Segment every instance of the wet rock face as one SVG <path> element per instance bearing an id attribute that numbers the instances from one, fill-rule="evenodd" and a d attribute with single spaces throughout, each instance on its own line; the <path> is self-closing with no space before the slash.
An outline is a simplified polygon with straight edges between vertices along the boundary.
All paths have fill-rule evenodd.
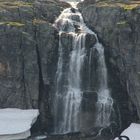
<path id="1" fill-rule="evenodd" d="M 86 4 L 79 4 L 79 7 L 82 13 L 84 19 L 87 25 L 92 29 L 97 32 L 101 42 L 105 45 L 105 52 L 108 69 L 109 77 L 109 83 L 116 106 L 120 111 L 122 123 L 123 124 L 122 128 L 130 122 L 133 121 L 133 122 L 138 120 L 138 116 L 140 120 L 140 116 L 140 78 L 140 61 L 139 63 L 140 57 L 140 4 L 135 1 L 126 2 L 130 4 L 122 3 L 113 2 L 115 3 L 107 2 L 102 2 L 94 3 L 90 2 Z"/>

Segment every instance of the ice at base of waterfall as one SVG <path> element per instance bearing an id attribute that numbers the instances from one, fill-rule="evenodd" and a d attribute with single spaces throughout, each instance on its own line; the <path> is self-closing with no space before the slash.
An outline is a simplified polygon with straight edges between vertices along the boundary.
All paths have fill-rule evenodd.
<path id="1" fill-rule="evenodd" d="M 129 137 L 130 140 L 140 140 L 140 124 L 132 123 L 130 126 L 121 133 L 121 136 L 125 136 Z M 122 140 L 126 140 L 126 138 L 122 138 Z M 117 140 L 118 140 L 118 138 L 114 139 Z"/>
<path id="2" fill-rule="evenodd" d="M 17 134 L 1 135 L 0 136 L 0 140 L 16 140 L 25 139 L 31 135 L 30 130 L 26 131 L 28 132 L 25 132 Z"/>
<path id="3" fill-rule="evenodd" d="M 39 111 L 36 109 L 23 110 L 14 108 L 8 108 L 6 109 L 0 109 L 0 140 L 10 140 L 23 139 L 28 137 L 32 134 L 30 134 L 30 130 L 32 126 L 35 122 L 36 121 L 39 114 Z"/>

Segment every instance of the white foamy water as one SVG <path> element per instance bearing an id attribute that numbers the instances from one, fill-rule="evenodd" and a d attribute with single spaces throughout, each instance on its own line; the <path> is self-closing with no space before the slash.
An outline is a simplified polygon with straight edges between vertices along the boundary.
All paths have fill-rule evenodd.
<path id="1" fill-rule="evenodd" d="M 73 8 L 74 6 L 76 9 L 76 5 L 80 2 L 85 1 L 83 0 L 61 0 L 59 1 L 63 1 L 71 4 Z"/>
<path id="2" fill-rule="evenodd" d="M 108 126 L 110 123 L 110 118 L 113 102 L 112 97 L 111 99 L 110 93 L 107 82 L 107 70 L 105 62 L 104 53 L 104 49 L 102 45 L 98 41 L 97 35 L 86 26 L 83 19 L 81 14 L 76 7 L 77 1 L 67 1 L 72 4 L 73 8 L 68 8 L 64 10 L 55 22 L 54 25 L 59 31 L 59 57 L 56 75 L 56 91 L 54 99 L 54 133 L 59 134 L 74 132 L 80 132 L 80 115 L 81 103 L 83 95 L 81 84 L 82 79 L 81 72 L 87 52 L 85 50 L 85 42 L 87 34 L 91 34 L 95 36 L 97 42 L 91 50 L 96 49 L 98 53 L 98 72 L 99 84 L 99 88 L 97 92 L 98 96 L 98 100 L 96 104 L 96 111 L 97 109 L 96 115 L 95 126 L 104 127 Z M 66 62 L 65 49 L 62 42 L 63 34 L 71 35 L 72 39 L 71 41 L 72 43 L 72 49 L 69 53 L 67 57 L 68 61 L 68 66 L 66 66 Z M 91 63 L 92 59 L 89 59 L 89 67 Z M 90 55 L 94 55 L 91 52 Z"/>
<path id="3" fill-rule="evenodd" d="M 109 126 L 110 124 L 110 116 L 112 111 L 113 105 L 113 100 L 110 95 L 110 92 L 108 88 L 107 77 L 108 77 L 107 74 L 107 70 L 105 60 L 104 53 L 104 49 L 102 45 L 103 44 L 97 43 L 95 46 L 95 47 L 98 52 L 98 75 L 99 83 L 98 96 L 97 107 L 96 122 L 96 126 L 104 127 L 105 126 Z"/>

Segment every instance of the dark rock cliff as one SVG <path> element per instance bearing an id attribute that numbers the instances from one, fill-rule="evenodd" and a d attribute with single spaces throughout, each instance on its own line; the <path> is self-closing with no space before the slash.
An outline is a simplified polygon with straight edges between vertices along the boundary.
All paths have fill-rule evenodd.
<path id="1" fill-rule="evenodd" d="M 124 1 L 120 2 L 116 1 L 112 2 L 102 0 L 102 1 L 96 3 L 91 0 L 89 0 L 82 3 L 78 6 L 81 11 L 87 26 L 93 30 L 97 33 L 100 40 L 104 45 L 105 47 L 106 62 L 108 67 L 109 81 L 109 85 L 112 92 L 112 96 L 115 103 L 114 108 L 120 110 L 116 114 L 121 121 L 121 129 L 123 129 L 131 122 L 138 122 L 140 118 L 140 5 L 139 1 Z"/>
<path id="2" fill-rule="evenodd" d="M 61 11 L 70 5 L 63 3 L 56 0 L 45 0 L 25 1 L 15 0 L 7 1 L 9 0 L 4 0 L 0 2 L 0 107 L 3 108 L 7 107 L 30 108 L 40 108 L 41 115 L 41 119 L 43 126 L 46 126 L 47 121 L 49 117 L 48 108 L 48 104 L 49 100 L 48 95 L 49 86 L 52 81 L 52 78 L 55 73 L 57 62 L 58 37 L 56 29 L 51 25 L 54 21 L 59 15 Z"/>

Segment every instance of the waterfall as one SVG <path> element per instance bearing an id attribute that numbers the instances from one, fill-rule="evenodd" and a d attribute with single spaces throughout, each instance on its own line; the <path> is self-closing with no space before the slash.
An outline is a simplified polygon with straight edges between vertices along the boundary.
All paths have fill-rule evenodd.
<path id="1" fill-rule="evenodd" d="M 103 46 L 99 43 L 96 43 L 95 45 L 95 49 L 98 51 L 98 66 L 97 70 L 99 82 L 98 95 L 97 105 L 96 126 L 100 127 L 109 126 L 110 124 L 110 117 L 112 110 L 113 104 L 113 100 L 110 95 L 110 92 L 108 88 L 107 77 L 107 70 L 105 60 L 104 54 L 104 50 Z"/>
<path id="2" fill-rule="evenodd" d="M 60 54 L 58 63 L 57 76 L 57 84 L 56 82 L 57 87 L 55 101 L 55 126 L 55 132 L 58 133 L 76 132 L 79 131 L 79 127 L 80 123 L 78 118 L 79 118 L 80 105 L 82 97 L 82 93 L 80 85 L 80 80 L 81 82 L 80 76 L 81 64 L 82 66 L 85 54 L 84 46 L 85 42 L 85 33 L 84 33 L 77 35 L 78 34 L 73 34 L 73 44 L 72 42 L 73 49 L 69 57 L 69 68 L 66 70 L 65 75 L 63 72 L 65 65 L 63 62 L 63 54 L 61 41 L 60 40 L 59 47 L 59 54 Z M 63 114 L 59 114 L 61 109 L 63 110 L 62 113 Z M 65 78 L 67 82 L 62 81 L 64 80 Z M 61 39 L 61 34 L 60 37 Z"/>
<path id="3" fill-rule="evenodd" d="M 96 118 L 95 122 L 95 126 L 104 127 L 108 126 L 110 123 L 110 118 L 113 101 L 110 95 L 107 82 L 107 72 L 104 55 L 104 49 L 98 41 L 96 34 L 88 28 L 85 24 L 81 14 L 75 6 L 71 7 L 73 8 L 68 8 L 64 10 L 55 22 L 54 25 L 59 31 L 59 56 L 57 70 L 56 75 L 55 92 L 53 104 L 54 104 L 53 112 L 54 120 L 54 134 L 62 134 L 74 132 L 80 132 L 80 123 L 81 104 L 84 90 L 82 86 L 82 74 L 81 70 L 85 64 L 85 60 L 87 57 L 87 51 L 85 47 L 86 45 L 86 35 L 91 34 L 95 36 L 97 42 L 90 50 L 89 63 L 88 61 L 87 67 L 89 67 L 89 79 L 90 77 L 90 72 L 93 70 L 90 68 L 92 61 L 92 56 L 95 53 L 90 53 L 95 50 L 98 52 L 98 62 L 97 72 L 99 81 L 99 85 L 97 90 L 98 96 L 98 100 L 96 104 Z M 64 34 L 65 36 L 66 34 L 71 36 L 72 47 L 70 52 L 66 55 L 62 40 Z"/>

